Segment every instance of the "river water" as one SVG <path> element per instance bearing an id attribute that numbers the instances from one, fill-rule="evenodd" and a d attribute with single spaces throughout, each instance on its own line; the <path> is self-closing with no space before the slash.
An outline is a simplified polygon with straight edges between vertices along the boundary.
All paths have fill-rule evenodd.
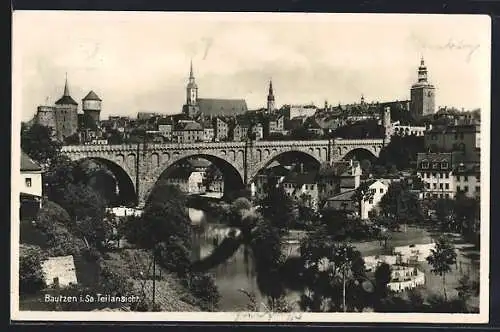
<path id="1" fill-rule="evenodd" d="M 252 254 L 251 250 L 242 245 L 238 249 L 229 259 L 208 271 L 207 272 L 213 275 L 221 296 L 219 304 L 219 310 L 224 311 L 245 311 L 250 303 L 250 299 L 244 292 L 254 294 L 260 310 L 264 310 L 267 302 L 260 292 L 257 285 Z M 201 259 L 208 256 L 219 242 L 220 243 L 231 231 L 238 233 L 238 230 L 217 223 L 215 218 L 200 210 L 189 208 L 189 214 L 193 224 L 203 224 L 203 227 L 195 227 L 198 231 L 196 238 L 194 248 L 195 252 L 193 256 Z M 296 305 L 300 295 L 296 292 L 289 291 L 287 295 L 288 302 Z M 297 249 L 286 248 L 287 252 Z"/>

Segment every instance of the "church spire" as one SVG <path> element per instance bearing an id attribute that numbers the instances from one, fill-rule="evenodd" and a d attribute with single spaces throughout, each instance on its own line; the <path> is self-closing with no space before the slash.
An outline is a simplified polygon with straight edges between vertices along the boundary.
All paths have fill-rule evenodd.
<path id="1" fill-rule="evenodd" d="M 192 59 L 191 58 L 190 65 L 190 74 L 189 78 L 194 80 L 193 67 Z"/>
<path id="2" fill-rule="evenodd" d="M 273 91 L 272 80 L 273 79 L 270 79 L 269 84 L 269 89 L 267 99 L 267 111 L 270 112 L 274 111 L 275 109 L 275 99 Z"/>
<path id="3" fill-rule="evenodd" d="M 65 83 L 63 96 L 69 97 L 70 95 L 68 86 L 67 71 L 65 74 Z"/>

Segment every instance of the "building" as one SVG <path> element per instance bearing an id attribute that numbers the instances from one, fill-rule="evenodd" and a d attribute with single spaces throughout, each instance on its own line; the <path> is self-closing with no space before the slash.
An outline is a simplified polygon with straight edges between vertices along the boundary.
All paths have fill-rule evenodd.
<path id="1" fill-rule="evenodd" d="M 272 80 L 269 84 L 269 89 L 267 99 L 267 112 L 273 112 L 275 109 L 275 98 L 273 92 Z"/>
<path id="2" fill-rule="evenodd" d="M 318 186 L 320 199 L 323 200 L 327 199 L 340 193 L 353 190 L 359 187 L 362 171 L 359 162 L 351 160 L 347 161 L 341 161 L 322 165 L 318 173 Z"/>
<path id="3" fill-rule="evenodd" d="M 417 153 L 417 176 L 424 182 L 424 198 L 453 198 L 455 195 L 455 186 L 453 174 L 454 165 L 458 164 L 458 162 L 462 160 L 459 155 L 452 153 Z"/>
<path id="4" fill-rule="evenodd" d="M 371 197 L 367 200 L 362 200 L 360 208 L 361 216 L 360 214 L 361 219 L 369 219 L 369 212 L 375 209 L 381 200 L 383 196 L 387 193 L 388 189 L 388 185 L 387 185 L 381 181 L 377 180 L 368 180 L 368 188 L 371 192 Z"/>
<path id="5" fill-rule="evenodd" d="M 102 101 L 92 89 L 82 100 L 82 105 L 84 120 L 85 118 L 84 122 L 87 128 L 99 127 L 100 121 L 100 113 L 102 109 Z"/>
<path id="6" fill-rule="evenodd" d="M 329 197 L 326 200 L 323 207 L 328 209 L 332 209 L 332 210 L 345 212 L 347 214 L 357 214 L 359 210 L 357 206 L 357 202 L 353 199 L 356 191 L 354 190 L 349 190 Z"/>
<path id="7" fill-rule="evenodd" d="M 42 176 L 42 167 L 35 162 L 25 153 L 21 150 L 20 171 L 20 177 L 21 183 L 19 184 L 20 188 L 20 219 L 23 220 L 29 219 L 30 220 L 34 220 L 39 210 L 42 206 L 43 189 Z"/>
<path id="8" fill-rule="evenodd" d="M 204 134 L 204 130 L 200 123 L 194 122 L 179 122 L 175 124 L 172 136 L 173 141 L 179 143 L 191 143 L 203 141 Z"/>
<path id="9" fill-rule="evenodd" d="M 206 190 L 203 183 L 205 172 L 203 171 L 192 171 L 188 178 L 188 193 L 191 194 L 200 194 L 205 192 Z"/>
<path id="10" fill-rule="evenodd" d="M 448 152 L 459 151 L 463 154 L 465 159 L 479 162 L 480 158 L 480 124 L 466 124 L 462 125 L 440 126 L 435 126 L 424 133 L 425 148 L 433 152 Z"/>
<path id="11" fill-rule="evenodd" d="M 146 112 L 142 111 L 144 112 L 138 112 L 137 115 L 137 120 L 142 121 L 146 121 L 158 116 L 160 115 L 156 112 Z"/>
<path id="12" fill-rule="evenodd" d="M 418 81 L 412 85 L 411 90 L 410 111 L 413 117 L 418 119 L 418 118 L 435 113 L 435 87 L 428 82 L 427 72 L 427 68 L 424 62 L 424 60 L 422 57 L 418 71 Z"/>
<path id="13" fill-rule="evenodd" d="M 157 123 L 158 127 L 158 130 L 163 137 L 168 141 L 172 141 L 173 126 L 174 128 L 173 120 L 170 118 L 160 118 Z"/>
<path id="14" fill-rule="evenodd" d="M 455 195 L 459 194 L 463 194 L 467 197 L 472 198 L 480 198 L 480 192 L 481 188 L 480 183 L 480 165 L 477 163 L 464 163 L 462 162 L 455 166 L 452 172 L 453 174 L 453 181 L 455 185 Z"/>
<path id="15" fill-rule="evenodd" d="M 61 141 L 62 141 L 67 137 L 74 135 L 78 129 L 78 104 L 70 95 L 67 78 L 66 77 L 63 95 L 61 98 L 56 101 L 54 106 L 39 106 L 37 110 L 36 120 L 35 122 L 41 125 L 49 127 L 53 129 L 54 137 Z"/>
<path id="16" fill-rule="evenodd" d="M 242 118 L 237 118 L 236 122 L 233 124 L 232 131 L 232 137 L 233 141 L 243 141 L 247 140 L 249 131 L 252 125 L 251 125 L 250 121 L 246 118 L 240 117 Z"/>
<path id="17" fill-rule="evenodd" d="M 297 117 L 301 117 L 303 116 L 307 118 L 311 117 L 315 115 L 318 109 L 315 105 L 291 105 L 284 108 L 284 115 L 285 115 L 287 119 L 292 119 Z"/>
<path id="18" fill-rule="evenodd" d="M 269 117 L 268 122 L 268 130 L 269 134 L 272 134 L 277 133 L 281 134 L 284 132 L 284 128 L 285 116 L 282 114 L 273 114 Z"/>
<path id="19" fill-rule="evenodd" d="M 302 173 L 290 172 L 283 180 L 282 185 L 286 194 L 296 200 L 313 209 L 317 210 L 319 206 L 319 192 L 317 182 L 317 172 L 312 172 Z"/>
<path id="20" fill-rule="evenodd" d="M 248 110 L 246 102 L 244 99 L 222 99 L 198 98 L 198 87 L 196 83 L 193 71 L 192 61 L 191 63 L 190 68 L 190 73 L 187 86 L 186 87 L 186 102 L 183 107 L 182 112 L 191 118 L 195 118 L 201 114 L 206 117 L 211 116 L 233 116 L 244 113 Z"/>
<path id="21" fill-rule="evenodd" d="M 212 123 L 210 120 L 206 120 L 203 124 L 203 141 L 206 142 L 211 142 L 215 140 L 215 131 Z"/>
<path id="22" fill-rule="evenodd" d="M 419 126 L 401 125 L 399 121 L 397 121 L 392 123 L 392 129 L 393 135 L 402 136 L 424 136 L 424 134 L 427 129 L 431 129 L 432 127 L 428 128 L 424 126 Z"/>
<path id="23" fill-rule="evenodd" d="M 226 119 L 222 117 L 216 117 L 212 119 L 214 131 L 215 140 L 218 141 L 224 141 L 228 139 L 229 133 L 229 121 Z"/>
<path id="24" fill-rule="evenodd" d="M 259 140 L 263 139 L 264 135 L 264 131 L 263 127 L 261 123 L 256 123 L 251 126 L 251 131 L 255 136 L 255 140 Z"/>

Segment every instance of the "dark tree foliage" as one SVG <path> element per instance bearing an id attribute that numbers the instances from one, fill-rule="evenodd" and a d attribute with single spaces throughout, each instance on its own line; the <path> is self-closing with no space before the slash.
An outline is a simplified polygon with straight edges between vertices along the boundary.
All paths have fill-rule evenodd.
<path id="1" fill-rule="evenodd" d="M 120 145 L 124 143 L 123 135 L 117 130 L 113 129 L 112 129 L 108 131 L 107 138 L 109 144 L 118 145 Z"/>
<path id="2" fill-rule="evenodd" d="M 375 273 L 375 290 L 378 298 L 381 299 L 386 298 L 388 295 L 388 289 L 387 285 L 391 280 L 391 267 L 390 265 L 386 263 L 382 263 L 376 268 Z"/>
<path id="3" fill-rule="evenodd" d="M 31 248 L 21 248 L 20 252 L 19 263 L 19 290 L 20 294 L 33 294 L 37 292 L 45 287 L 45 283 L 41 265 L 43 255 L 40 249 L 35 247 Z"/>
<path id="4" fill-rule="evenodd" d="M 390 184 L 387 193 L 382 198 L 379 204 L 381 208 L 381 215 L 395 219 L 397 224 L 402 224 L 413 223 L 424 220 L 421 212 L 420 205 L 417 195 L 415 193 L 411 192 L 409 187 L 405 182 L 401 181 L 402 182 L 394 182 Z"/>
<path id="5" fill-rule="evenodd" d="M 61 143 L 52 139 L 52 129 L 48 127 L 36 124 L 34 124 L 28 128 L 22 128 L 21 137 L 21 147 L 24 152 L 34 160 L 45 166 L 50 164 L 51 160 L 58 155 L 61 148 Z"/>
<path id="6" fill-rule="evenodd" d="M 61 155 L 56 155 L 53 159 L 47 171 L 43 174 L 45 184 L 47 184 L 46 189 L 47 189 L 46 194 L 49 200 L 53 201 L 57 203 L 61 203 L 64 199 L 66 187 L 70 184 L 75 182 L 74 173 L 73 175 L 74 164 L 68 157 Z"/>
<path id="7" fill-rule="evenodd" d="M 415 166 L 417 153 L 421 152 L 425 152 L 424 138 L 420 136 L 393 136 L 388 145 L 381 150 L 377 161 L 377 165 L 389 166 L 394 165 L 399 170 L 409 169 Z"/>
<path id="8" fill-rule="evenodd" d="M 205 310 L 210 311 L 216 311 L 218 307 L 221 296 L 215 283 L 213 276 L 206 274 L 196 273 L 192 273 L 189 277 L 189 289 L 192 295 L 196 297 L 199 301 L 199 305 Z"/>
<path id="9" fill-rule="evenodd" d="M 296 223 L 297 213 L 295 203 L 289 196 L 287 196 L 284 190 L 281 186 L 276 187 L 271 184 L 267 188 L 266 195 L 259 203 L 264 219 L 266 220 L 274 226 L 282 230 L 287 230 Z"/>

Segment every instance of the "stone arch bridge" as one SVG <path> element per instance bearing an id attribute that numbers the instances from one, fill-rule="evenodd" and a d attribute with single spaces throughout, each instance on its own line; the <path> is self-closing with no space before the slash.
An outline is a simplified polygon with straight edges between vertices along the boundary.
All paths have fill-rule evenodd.
<path id="1" fill-rule="evenodd" d="M 363 150 L 377 158 L 384 144 L 384 139 L 333 139 L 329 140 L 297 141 L 268 141 L 222 142 L 178 143 L 154 144 L 114 145 L 86 145 L 64 146 L 61 151 L 72 160 L 94 159 L 103 162 L 116 176 L 121 190 L 122 185 L 127 186 L 136 195 L 139 206 L 144 203 L 150 191 L 163 172 L 179 161 L 192 157 L 202 157 L 212 162 L 223 172 L 226 184 L 241 187 L 248 186 L 258 172 L 284 153 L 296 153 L 313 159 L 320 163 L 340 160 L 350 153 L 356 150 Z"/>

